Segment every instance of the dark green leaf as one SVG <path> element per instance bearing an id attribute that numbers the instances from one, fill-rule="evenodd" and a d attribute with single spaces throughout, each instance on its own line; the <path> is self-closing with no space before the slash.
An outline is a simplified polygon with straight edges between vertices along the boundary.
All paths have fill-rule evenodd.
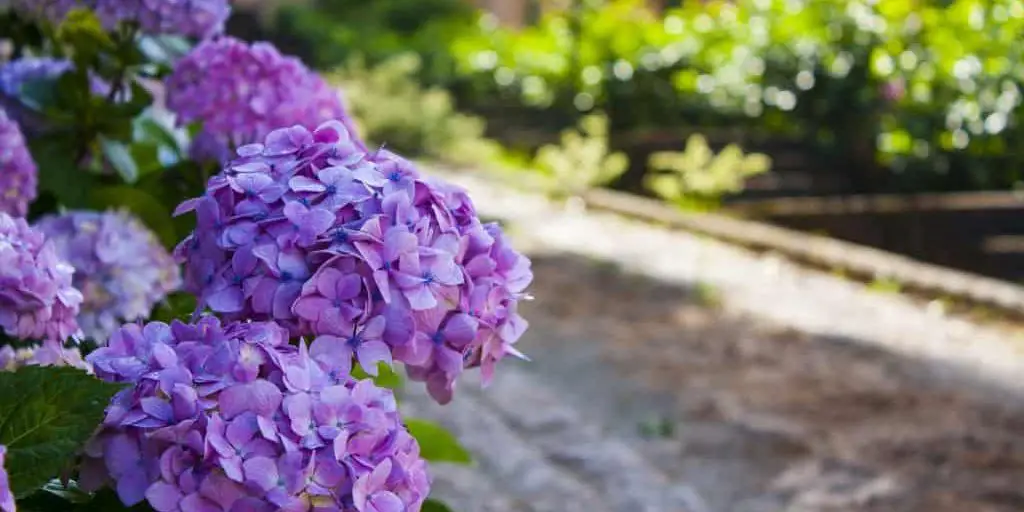
<path id="1" fill-rule="evenodd" d="M 142 116 L 135 120 L 135 139 L 155 143 L 162 147 L 166 147 L 172 149 L 180 158 L 181 150 L 178 141 L 170 130 L 152 117 Z"/>
<path id="2" fill-rule="evenodd" d="M 407 418 L 405 424 L 409 431 L 417 440 L 420 446 L 422 458 L 432 462 L 448 462 L 462 464 L 469 464 L 473 461 L 470 453 L 463 447 L 459 443 L 455 436 L 438 424 L 421 419 Z"/>
<path id="3" fill-rule="evenodd" d="M 57 96 L 57 79 L 38 79 L 26 81 L 20 88 L 18 92 L 18 97 L 21 103 L 38 112 L 44 112 L 47 108 L 51 108 L 55 105 Z"/>
<path id="4" fill-rule="evenodd" d="M 140 177 L 161 170 L 165 167 L 163 160 L 165 159 L 172 164 L 177 162 L 177 156 L 169 150 L 161 152 L 162 148 L 158 145 L 150 141 L 132 143 L 129 149 L 132 157 L 138 168 L 138 173 Z"/>
<path id="5" fill-rule="evenodd" d="M 55 102 L 55 107 L 64 110 L 74 112 L 86 112 L 91 108 L 91 104 L 93 97 L 90 83 L 87 71 L 81 70 L 71 70 L 61 75 L 56 81 Z"/>
<path id="6" fill-rule="evenodd" d="M 173 247 L 178 241 L 168 208 L 154 197 L 140 189 L 128 186 L 105 186 L 94 189 L 90 195 L 90 204 L 94 209 L 103 210 L 111 208 L 125 208 L 135 215 L 154 232 L 165 247 Z"/>
<path id="7" fill-rule="evenodd" d="M 73 496 L 65 497 L 63 493 L 39 492 L 18 501 L 18 510 L 22 512 L 152 512 L 153 510 L 148 504 L 144 502 L 129 508 L 123 505 L 115 492 L 109 489 L 105 489 L 93 494 L 81 493 L 72 481 Z"/>
<path id="8" fill-rule="evenodd" d="M 0 373 L 0 444 L 6 445 L 9 451 L 6 463 L 12 489 L 18 498 L 33 493 L 64 469 L 77 451 L 100 423 L 107 405 L 120 386 L 103 382 L 78 369 L 46 367 L 27 367 L 14 372 Z"/>
<path id="9" fill-rule="evenodd" d="M 39 171 L 39 185 L 42 190 L 52 193 L 61 205 L 70 208 L 81 208 L 87 204 L 89 192 L 94 180 L 94 176 L 84 169 L 80 168 L 73 159 L 78 150 L 73 137 L 60 135 L 37 138 L 29 142 L 30 149 Z"/>
<path id="10" fill-rule="evenodd" d="M 182 292 L 178 292 L 170 295 L 161 303 L 155 306 L 150 319 L 154 321 L 169 323 L 173 320 L 186 320 L 195 310 L 197 301 L 195 296 L 191 294 Z"/>
<path id="11" fill-rule="evenodd" d="M 427 499 L 423 504 L 420 512 L 452 512 L 451 508 L 445 504 L 435 499 Z"/>
<path id="12" fill-rule="evenodd" d="M 139 168 L 134 159 L 128 146 L 123 143 L 100 136 L 99 143 L 105 158 L 114 168 L 125 182 L 131 183 L 135 182 L 139 176 Z"/>

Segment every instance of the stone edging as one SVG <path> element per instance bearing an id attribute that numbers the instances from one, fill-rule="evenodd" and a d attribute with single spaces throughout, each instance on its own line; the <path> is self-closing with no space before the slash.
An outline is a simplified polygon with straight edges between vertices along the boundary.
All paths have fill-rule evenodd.
<path id="1" fill-rule="evenodd" d="M 1008 282 L 922 262 L 914 259 L 874 248 L 752 221 L 733 218 L 717 214 L 685 212 L 653 200 L 619 192 L 597 189 L 587 193 L 583 199 L 589 207 L 609 211 L 630 217 L 666 224 L 672 227 L 703 234 L 750 248 L 771 250 L 805 263 L 830 269 L 841 269 L 861 277 L 893 279 L 911 290 L 968 301 L 972 303 L 996 308 L 1017 315 L 1024 314 L 1024 287 Z"/>
<path id="2" fill-rule="evenodd" d="M 752 249 L 773 251 L 802 263 L 829 270 L 842 270 L 850 276 L 868 281 L 878 278 L 895 280 L 907 290 L 935 297 L 942 297 L 997 309 L 1013 317 L 1024 317 L 1024 287 L 1005 281 L 927 263 L 904 256 L 866 246 L 770 225 L 762 222 L 734 218 L 719 214 L 686 212 L 652 199 L 605 189 L 595 189 L 585 193 L 583 199 L 588 207 L 709 236 L 730 243 Z M 435 171 L 481 173 L 519 188 L 538 189 L 535 181 L 520 174 L 514 177 L 505 173 L 488 173 L 479 169 L 461 170 L 445 165 L 427 165 Z"/>

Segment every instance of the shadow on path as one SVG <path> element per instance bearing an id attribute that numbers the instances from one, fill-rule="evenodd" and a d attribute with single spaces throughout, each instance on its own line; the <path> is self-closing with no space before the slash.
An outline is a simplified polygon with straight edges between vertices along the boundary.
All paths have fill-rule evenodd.
<path id="1" fill-rule="evenodd" d="M 686 287 L 665 284 L 623 271 L 615 266 L 568 254 L 532 254 L 536 276 L 532 291 L 538 298 L 523 309 L 532 326 L 520 346 L 534 361 L 522 367 L 554 389 L 592 421 L 599 422 L 609 435 L 626 439 L 664 473 L 695 488 L 713 512 L 798 510 L 978 512 L 1024 510 L 1024 410 L 969 393 L 935 387 L 928 377 L 941 369 L 877 349 L 849 338 L 809 335 L 728 313 L 717 307 L 716 290 L 695 283 Z"/>

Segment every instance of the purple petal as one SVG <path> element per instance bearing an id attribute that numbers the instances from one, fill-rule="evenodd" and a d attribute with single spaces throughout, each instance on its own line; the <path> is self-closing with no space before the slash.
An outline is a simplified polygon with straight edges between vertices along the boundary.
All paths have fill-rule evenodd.
<path id="1" fill-rule="evenodd" d="M 142 502 L 145 498 L 147 489 L 150 487 L 151 483 L 145 471 L 138 468 L 134 471 L 130 471 L 123 475 L 117 480 L 116 489 L 118 496 L 125 505 L 132 506 Z"/>
<path id="2" fill-rule="evenodd" d="M 177 512 L 180 503 L 183 497 L 182 493 L 175 486 L 162 482 L 157 482 L 150 486 L 145 493 L 145 497 L 151 506 L 158 512 Z"/>
<path id="3" fill-rule="evenodd" d="M 332 302 L 327 299 L 319 297 L 301 297 L 295 303 L 292 308 L 292 312 L 301 318 L 312 322 L 318 320 L 323 312 L 332 306 Z"/>
<path id="4" fill-rule="evenodd" d="M 289 187 L 296 192 L 310 192 L 317 193 L 322 192 L 327 188 L 320 182 L 304 176 L 295 176 L 289 180 Z"/>
<path id="5" fill-rule="evenodd" d="M 366 373 L 372 376 L 376 376 L 378 372 L 378 363 L 383 362 L 391 366 L 392 360 L 390 349 L 383 343 L 379 341 L 369 341 L 360 345 L 356 352 L 359 363 Z"/>
<path id="6" fill-rule="evenodd" d="M 476 338 L 478 327 L 478 323 L 476 319 L 464 313 L 460 313 L 450 317 L 443 328 L 443 334 L 446 341 L 452 344 L 456 348 L 461 349 L 470 344 Z"/>
<path id="7" fill-rule="evenodd" d="M 278 477 L 278 470 L 276 461 L 267 457 L 254 457 L 244 462 L 243 466 L 246 480 L 254 484 L 264 491 L 269 491 L 277 486 Z"/>
<path id="8" fill-rule="evenodd" d="M 230 286 L 206 297 L 205 303 L 211 310 L 221 313 L 235 313 L 244 310 L 245 300 L 242 291 L 238 286 Z"/>
<path id="9" fill-rule="evenodd" d="M 221 412 L 226 419 L 231 419 L 246 411 L 251 411 L 259 415 L 270 416 L 281 403 L 283 396 L 280 389 L 270 382 L 263 380 L 258 380 L 253 382 L 227 388 L 220 393 L 218 400 Z"/>

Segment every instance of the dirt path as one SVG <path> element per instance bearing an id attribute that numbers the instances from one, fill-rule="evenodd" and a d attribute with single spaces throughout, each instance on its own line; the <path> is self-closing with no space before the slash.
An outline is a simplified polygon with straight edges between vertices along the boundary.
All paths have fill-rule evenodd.
<path id="1" fill-rule="evenodd" d="M 1024 367 L 1015 342 L 995 332 L 947 318 L 898 297 L 874 294 L 854 285 L 683 234 L 653 234 L 641 244 L 635 237 L 649 228 L 591 215 L 564 214 L 470 182 L 490 214 L 508 218 L 515 235 L 530 248 L 536 266 L 535 296 L 524 312 L 533 325 L 521 347 L 535 359 L 532 363 L 505 365 L 493 386 L 484 392 L 468 381 L 450 407 L 436 408 L 412 387 L 405 403 L 410 412 L 438 419 L 457 432 L 478 456 L 475 468 L 438 468 L 437 491 L 460 511 L 689 511 L 694 512 L 885 511 L 974 512 L 1024 510 L 1024 409 L 1012 371 Z"/>

